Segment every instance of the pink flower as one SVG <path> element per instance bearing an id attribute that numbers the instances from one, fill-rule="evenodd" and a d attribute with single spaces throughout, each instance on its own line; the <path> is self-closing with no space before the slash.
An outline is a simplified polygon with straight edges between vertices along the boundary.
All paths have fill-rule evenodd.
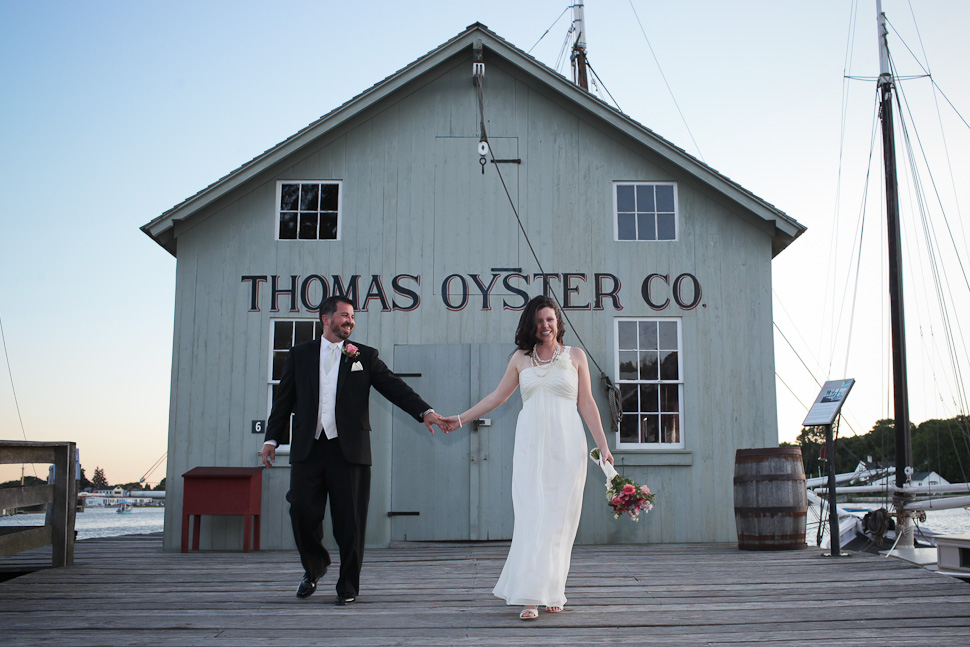
<path id="1" fill-rule="evenodd" d="M 346 343 L 342 351 L 344 355 L 350 358 L 356 358 L 359 354 L 359 350 L 354 344 Z"/>
<path id="2" fill-rule="evenodd" d="M 630 495 L 634 493 L 636 489 L 633 485 L 628 483 L 623 486 L 623 494 L 628 495 Z"/>
<path id="3" fill-rule="evenodd" d="M 622 498 L 618 496 L 614 496 L 612 500 L 612 504 L 616 506 L 620 506 L 624 503 L 623 502 Z"/>
<path id="4" fill-rule="evenodd" d="M 647 485 L 643 485 L 639 488 L 643 494 L 649 495 L 650 491 Z"/>

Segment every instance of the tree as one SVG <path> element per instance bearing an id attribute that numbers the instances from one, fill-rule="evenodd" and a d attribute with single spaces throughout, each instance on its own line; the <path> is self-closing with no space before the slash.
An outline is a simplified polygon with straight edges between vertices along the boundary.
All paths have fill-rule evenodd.
<path id="1" fill-rule="evenodd" d="M 108 482 L 105 476 L 103 469 L 99 467 L 96 467 L 93 478 L 91 479 L 91 483 L 93 487 L 99 488 L 108 487 Z"/>
<path id="2" fill-rule="evenodd" d="M 18 479 L 0 483 L 0 488 L 12 488 L 24 486 L 35 486 L 46 485 L 46 481 L 37 477 L 26 475 L 23 480 L 23 484 L 21 483 L 21 479 Z"/>
<path id="3" fill-rule="evenodd" d="M 87 488 L 92 487 L 92 482 L 86 477 L 85 471 L 82 466 L 80 469 L 80 476 L 78 486 L 79 490 L 83 491 Z"/>
<path id="4" fill-rule="evenodd" d="M 911 426 L 913 469 L 918 472 L 935 471 L 950 482 L 970 482 L 970 419 L 966 416 L 957 416 L 948 420 L 928 420 L 917 426 Z M 835 443 L 834 469 L 836 473 L 852 472 L 860 461 L 895 464 L 895 424 L 893 419 L 878 420 L 867 434 L 845 435 L 846 427 L 842 429 Z M 825 442 L 825 427 L 804 428 L 794 445 L 802 449 L 803 461 L 807 475 L 827 474 L 827 464 L 818 457 Z"/>
<path id="5" fill-rule="evenodd" d="M 164 476 L 163 478 L 154 489 L 156 491 L 165 491 L 166 487 L 166 479 Z"/>

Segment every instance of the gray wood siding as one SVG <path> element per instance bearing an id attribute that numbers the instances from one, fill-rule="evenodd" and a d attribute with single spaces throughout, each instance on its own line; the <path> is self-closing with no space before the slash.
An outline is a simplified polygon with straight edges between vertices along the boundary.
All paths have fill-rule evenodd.
<path id="1" fill-rule="evenodd" d="M 538 271 L 491 163 L 483 178 L 476 149 L 479 119 L 469 57 L 460 57 L 340 126 L 193 217 L 190 226 L 179 228 L 165 547 L 178 547 L 183 473 L 196 465 L 255 465 L 263 437 L 250 433 L 251 420 L 266 420 L 270 322 L 275 318 L 316 318 L 302 307 L 291 313 L 289 296 L 272 312 L 268 284 L 261 291 L 259 312 L 249 312 L 249 289 L 242 275 L 360 276 L 361 299 L 373 274 L 383 277 L 388 298 L 394 298 L 389 277 L 401 273 L 420 275 L 421 306 L 413 312 L 383 312 L 376 300 L 358 315 L 354 338 L 377 347 L 392 370 L 395 345 L 511 343 L 519 313 L 501 307 L 508 290 L 495 289 L 491 311 L 483 312 L 474 286 L 466 309 L 449 313 L 440 299 L 441 280 L 450 273 L 490 275 L 491 267 L 520 267 L 527 276 Z M 732 483 L 735 448 L 777 445 L 771 312 L 771 232 L 730 203 L 604 123 L 564 105 L 543 88 L 486 59 L 485 116 L 496 157 L 520 157 L 523 164 L 500 167 L 546 272 L 585 272 L 589 276 L 576 302 L 591 301 L 594 272 L 611 272 L 622 280 L 622 310 L 568 312 L 592 357 L 615 380 L 613 317 L 679 317 L 683 323 L 685 451 L 617 452 L 622 472 L 659 493 L 654 511 L 638 524 L 612 520 L 604 500 L 602 474 L 591 466 L 579 541 L 586 543 L 729 541 L 734 539 Z M 276 180 L 342 180 L 341 241 L 274 241 Z M 655 243 L 614 241 L 612 190 L 615 180 L 677 181 L 679 204 L 679 240 Z M 391 540 L 391 407 L 376 392 L 370 405 L 374 437 L 374 463 L 368 544 L 384 546 Z M 695 275 L 703 287 L 703 302 L 695 310 L 653 312 L 640 297 L 640 282 L 651 272 Z M 288 468 L 264 472 L 262 544 L 267 550 L 293 547 L 284 496 L 288 485 Z M 240 548 L 241 519 L 206 517 L 202 529 L 203 548 Z M 593 387 L 602 413 L 608 409 L 594 366 Z M 451 366 L 440 369 L 457 375 L 467 367 Z M 421 393 L 434 406 L 436 393 Z M 579 345 L 567 328 L 566 342 Z"/>

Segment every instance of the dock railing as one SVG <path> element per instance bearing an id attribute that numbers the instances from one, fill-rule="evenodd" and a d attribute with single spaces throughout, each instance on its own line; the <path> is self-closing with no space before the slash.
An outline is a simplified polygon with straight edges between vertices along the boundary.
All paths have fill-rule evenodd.
<path id="1" fill-rule="evenodd" d="M 0 509 L 9 510 L 51 503 L 50 513 L 44 526 L 0 526 L 0 556 L 8 556 L 23 551 L 50 545 L 52 549 L 52 566 L 72 566 L 74 559 L 75 522 L 77 493 L 76 468 L 76 448 L 74 442 L 37 442 L 0 440 L 0 464 L 34 463 L 53 464 L 53 482 L 46 485 L 0 488 Z"/>

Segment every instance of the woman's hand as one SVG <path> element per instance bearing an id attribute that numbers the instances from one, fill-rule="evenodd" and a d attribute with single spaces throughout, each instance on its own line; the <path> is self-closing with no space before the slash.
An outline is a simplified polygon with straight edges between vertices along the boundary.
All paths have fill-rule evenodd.
<path id="1" fill-rule="evenodd" d="M 615 466 L 614 458 L 610 451 L 608 447 L 599 447 L 599 450 L 601 458 L 610 464 Z"/>
<path id="2" fill-rule="evenodd" d="M 450 433 L 460 427 L 459 421 L 459 417 L 457 416 L 448 416 L 443 418 L 444 424 L 442 428 L 445 433 Z"/>

